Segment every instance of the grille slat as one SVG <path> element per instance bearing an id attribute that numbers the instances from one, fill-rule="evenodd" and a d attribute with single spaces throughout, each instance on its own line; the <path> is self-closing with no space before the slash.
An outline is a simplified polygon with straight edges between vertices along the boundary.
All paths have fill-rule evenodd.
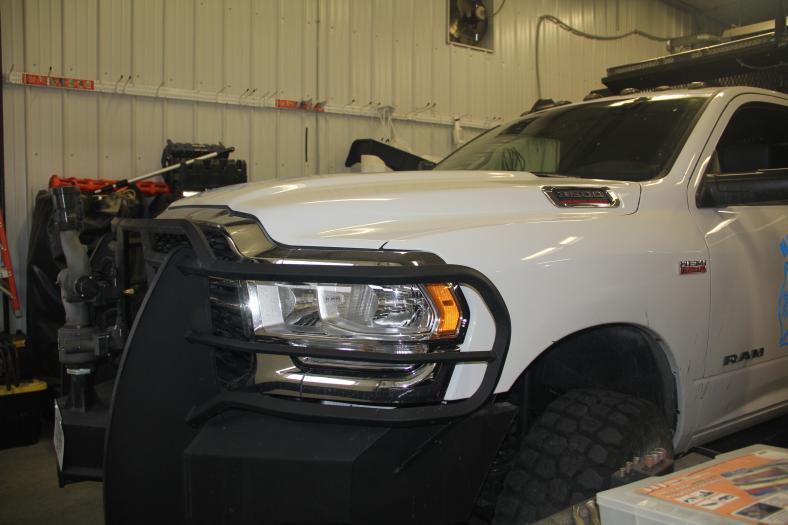
<path id="1" fill-rule="evenodd" d="M 231 244 L 230 240 L 226 234 L 220 231 L 211 229 L 204 228 L 203 231 L 208 241 L 209 245 L 217 259 L 228 261 L 235 261 L 240 259 L 241 257 L 235 250 Z"/>
<path id="2" fill-rule="evenodd" d="M 209 282 L 209 293 L 212 331 L 215 336 L 227 337 L 238 339 L 246 337 L 244 325 L 243 304 L 240 285 L 239 281 L 211 278 Z M 235 390 L 243 388 L 252 384 L 256 368 L 256 355 L 229 349 L 214 348 L 214 356 L 218 380 L 227 390 Z"/>
<path id="3" fill-rule="evenodd" d="M 164 233 L 153 233 L 151 242 L 154 250 L 159 253 L 166 254 L 177 248 L 184 246 L 188 246 L 189 244 L 188 238 L 184 234 Z"/>
<path id="4" fill-rule="evenodd" d="M 246 335 L 243 321 L 241 296 L 238 282 L 213 279 L 209 279 L 209 295 L 211 299 L 211 321 L 214 334 L 228 337 L 241 338 Z"/>
<path id="5" fill-rule="evenodd" d="M 207 239 L 210 248 L 218 260 L 229 261 L 237 261 L 243 258 L 234 248 L 232 242 L 227 235 L 223 231 L 207 227 L 200 228 Z M 177 248 L 191 245 L 187 236 L 183 234 L 158 232 L 152 234 L 151 244 L 154 251 L 161 254 L 166 254 Z"/>

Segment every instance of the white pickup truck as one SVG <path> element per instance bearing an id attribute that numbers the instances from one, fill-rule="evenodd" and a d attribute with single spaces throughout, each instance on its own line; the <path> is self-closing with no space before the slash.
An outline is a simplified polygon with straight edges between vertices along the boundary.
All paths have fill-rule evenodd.
<path id="1" fill-rule="evenodd" d="M 474 514 L 497 523 L 524 523 L 546 516 L 607 488 L 624 465 L 671 455 L 788 411 L 788 95 L 739 87 L 655 91 L 600 99 L 538 111 L 492 129 L 448 156 L 432 171 L 337 175 L 246 184 L 212 191 L 176 202 L 156 220 L 121 222 L 121 227 L 141 232 L 148 262 L 157 271 L 132 331 L 117 378 L 105 454 L 105 499 L 108 523 L 139 523 L 152 516 L 175 523 L 463 522 Z"/>

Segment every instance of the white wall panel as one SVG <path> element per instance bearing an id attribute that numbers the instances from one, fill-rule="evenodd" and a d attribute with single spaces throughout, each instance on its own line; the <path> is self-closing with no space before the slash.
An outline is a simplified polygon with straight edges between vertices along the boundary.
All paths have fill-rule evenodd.
<path id="1" fill-rule="evenodd" d="M 389 138 L 389 130 L 374 118 L 251 107 L 251 103 L 283 98 L 359 107 L 394 106 L 399 114 L 414 114 L 429 106 L 424 115 L 471 118 L 492 125 L 496 119 L 514 117 L 530 107 L 536 98 L 535 59 L 536 24 L 540 15 L 551 14 L 586 32 L 617 35 L 636 28 L 667 37 L 691 32 L 691 19 L 655 0 L 509 0 L 495 20 L 494 54 L 446 45 L 446 0 L 0 0 L 3 69 L 93 79 L 114 84 L 113 93 L 65 92 L 7 84 L 3 86 L 7 222 L 17 270 L 24 290 L 24 260 L 34 195 L 54 172 L 63 176 L 123 178 L 158 168 L 164 140 L 221 142 L 237 147 L 236 158 L 246 158 L 252 181 L 342 171 L 350 142 L 359 137 Z M 545 23 L 539 39 L 543 97 L 577 100 L 598 86 L 606 67 L 664 54 L 664 44 L 637 37 L 611 42 L 589 41 Z M 444 125 L 395 121 L 397 138 L 419 152 L 439 157 L 451 151 L 451 129 Z M 218 102 L 196 102 L 124 95 L 129 85 L 192 90 Z M 221 94 L 247 97 L 250 106 L 218 104 Z M 481 131 L 467 129 L 466 139 Z"/>
<path id="2" fill-rule="evenodd" d="M 76 174 L 81 177 L 98 177 L 98 112 L 99 98 L 93 94 L 74 92 L 64 92 L 63 97 L 62 123 L 63 143 L 63 171 Z M 62 35 L 63 75 L 68 77 L 89 78 L 96 78 L 98 74 L 97 5 L 96 0 L 64 0 L 62 7 L 63 30 Z M 34 120 L 28 124 L 35 127 L 43 122 Z M 39 179 L 43 174 L 35 173 L 31 179 Z M 48 70 L 40 69 L 46 74 Z M 35 142 L 35 136 L 31 142 Z M 41 116 L 46 119 L 46 115 Z"/>
<path id="3" fill-rule="evenodd" d="M 102 0 L 99 4 L 98 24 L 99 68 L 100 79 L 110 82 L 117 82 L 119 89 L 128 78 L 132 71 L 132 35 L 131 31 L 132 9 L 132 0 Z M 50 1 L 49 4 L 53 6 L 59 6 L 60 2 Z M 52 37 L 51 42 L 59 42 L 58 38 Z"/>
<path id="4" fill-rule="evenodd" d="M 432 88 L 429 103 L 435 105 L 435 109 L 441 113 L 452 114 L 450 101 L 455 87 L 451 82 L 451 60 L 453 47 L 446 44 L 446 6 L 444 1 L 429 2 L 429 7 L 424 8 L 423 15 L 431 18 L 431 29 L 427 33 L 431 35 L 432 51 L 432 68 L 431 82 Z M 417 101 L 413 109 L 417 109 L 422 107 L 421 101 Z M 413 79 L 417 84 L 421 80 Z"/>
<path id="5" fill-rule="evenodd" d="M 229 93 L 245 93 L 250 89 L 252 76 L 251 65 L 251 56 L 252 6 L 249 0 L 225 0 L 224 19 L 223 19 L 225 39 L 223 50 L 223 75 L 226 88 Z"/>
<path id="6" fill-rule="evenodd" d="M 224 109 L 222 117 L 224 121 L 224 131 L 222 139 L 226 144 L 235 146 L 236 150 L 233 154 L 233 158 L 242 158 L 248 160 L 251 150 L 250 134 L 251 126 L 251 112 L 245 108 L 233 107 L 228 107 Z"/>
<path id="7" fill-rule="evenodd" d="M 114 83 L 116 92 L 122 92 L 123 88 L 132 82 L 133 67 L 132 62 L 132 0 L 102 0 L 97 4 L 98 14 L 98 27 L 88 28 L 88 32 L 96 32 L 98 39 L 98 79 Z M 100 95 L 98 105 L 98 120 L 97 139 L 99 146 L 97 171 L 103 178 L 120 179 L 125 178 L 134 167 L 134 155 L 132 121 L 132 99 L 119 95 Z M 51 5 L 59 5 L 59 2 L 50 2 Z M 62 168 L 58 173 L 66 173 Z"/>
<path id="8" fill-rule="evenodd" d="M 413 71 L 415 58 L 414 53 L 414 28 L 416 21 L 413 0 L 399 0 L 396 5 L 390 4 L 395 10 L 391 14 L 392 35 L 391 48 L 393 57 L 392 72 L 392 102 L 396 107 L 405 108 L 413 107 L 413 96 L 414 78 Z"/>
<path id="9" fill-rule="evenodd" d="M 256 180 L 274 179 L 277 173 L 278 161 L 278 143 L 277 120 L 279 116 L 278 112 L 258 110 L 252 110 L 252 119 L 250 135 L 252 141 L 251 154 L 248 160 L 248 170 Z"/>
<path id="10" fill-rule="evenodd" d="M 149 172 L 161 167 L 161 150 L 166 140 L 162 118 L 163 113 L 162 109 L 164 102 L 159 100 L 140 98 L 132 101 L 132 112 L 131 116 L 133 144 L 133 174 L 139 174 Z"/>
<path id="11" fill-rule="evenodd" d="M 194 141 L 204 143 L 216 143 L 223 140 L 223 131 L 222 126 L 223 120 L 222 115 L 225 108 L 217 104 L 205 103 L 195 103 L 194 128 L 195 128 L 194 137 Z M 179 141 L 179 137 L 170 137 L 174 140 Z"/>
<path id="12" fill-rule="evenodd" d="M 350 98 L 348 102 L 354 101 L 355 105 L 363 106 L 373 102 L 371 66 L 372 56 L 372 2 L 360 0 L 351 0 L 349 10 L 350 16 L 338 22 L 338 26 L 350 33 Z M 329 67 L 333 66 L 330 59 L 331 55 L 326 53 L 324 49 L 319 59 L 328 63 Z M 334 8 L 332 2 L 323 2 L 329 10 Z M 339 73 L 339 63 L 333 69 Z"/>
<path id="13" fill-rule="evenodd" d="M 186 89 L 195 89 L 194 55 L 195 45 L 195 2 L 191 0 L 168 0 L 164 3 L 163 20 L 163 77 L 164 86 Z"/>
<path id="14" fill-rule="evenodd" d="M 164 133 L 165 137 L 169 138 L 176 137 L 185 142 L 194 142 L 195 103 L 187 101 L 181 101 L 171 100 L 164 102 L 163 111 L 163 120 L 165 128 Z"/>
<path id="15" fill-rule="evenodd" d="M 114 179 L 122 179 L 127 177 L 135 164 L 134 159 L 133 133 L 131 124 L 132 118 L 132 99 L 118 95 L 101 95 L 99 106 L 99 124 L 100 128 L 98 136 L 101 142 L 101 147 L 99 153 L 99 172 L 103 178 Z M 57 173 L 66 173 L 61 168 Z"/>
<path id="16" fill-rule="evenodd" d="M 37 71 L 48 71 L 51 66 L 53 74 L 60 75 L 62 71 L 62 16 L 61 3 L 47 0 L 39 0 L 34 2 L 27 2 L 24 19 L 24 33 L 25 37 L 24 50 L 27 57 L 26 65 Z M 49 34 L 51 38 L 40 38 L 41 31 Z"/>
<path id="17" fill-rule="evenodd" d="M 371 65 L 372 87 L 372 100 L 383 105 L 394 105 L 392 79 L 392 67 L 394 58 L 393 39 L 393 23 L 406 24 L 410 23 L 401 9 L 398 2 L 392 2 L 388 0 L 371 0 L 372 8 L 372 39 L 371 43 L 372 55 Z M 394 14 L 395 7 L 399 17 L 395 19 Z M 397 55 L 402 51 L 398 48 Z M 398 18 L 403 15 L 403 19 Z"/>
<path id="18" fill-rule="evenodd" d="M 323 60 L 318 61 L 318 99 L 341 105 L 347 104 L 351 101 L 350 90 L 351 30 L 349 26 L 351 0 L 335 0 L 329 3 L 322 1 L 320 5 L 319 46 L 320 57 L 331 56 L 331 61 Z"/>
<path id="19" fill-rule="evenodd" d="M 434 39 L 435 25 L 433 21 L 434 2 L 425 3 L 415 0 L 414 5 L 412 29 L 413 33 L 413 40 L 411 90 L 410 104 L 405 100 L 396 101 L 404 109 L 424 106 L 434 100 L 433 91 L 433 77 L 434 49 L 439 45 L 433 45 Z"/>
<path id="20" fill-rule="evenodd" d="M 206 0 L 195 1 L 194 29 L 195 33 L 192 48 L 197 90 L 218 93 L 224 86 L 222 56 L 224 32 L 223 14 L 224 14 L 222 2 Z M 188 51 L 188 44 L 186 44 L 186 51 Z"/>

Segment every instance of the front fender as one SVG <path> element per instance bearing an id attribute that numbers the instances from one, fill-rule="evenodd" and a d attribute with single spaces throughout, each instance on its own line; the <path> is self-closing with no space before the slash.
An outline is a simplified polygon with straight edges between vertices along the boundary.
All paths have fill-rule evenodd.
<path id="1" fill-rule="evenodd" d="M 678 385 L 688 385 L 702 376 L 708 336 L 709 277 L 704 273 L 681 275 L 679 271 L 680 260 L 708 259 L 706 244 L 687 213 L 680 210 L 642 210 L 632 215 L 613 216 L 598 212 L 587 212 L 551 220 L 525 220 L 485 227 L 459 230 L 419 238 L 392 241 L 385 247 L 394 249 L 417 248 L 432 251 L 448 262 L 470 266 L 488 276 L 502 294 L 512 318 L 512 332 L 509 355 L 495 392 L 506 392 L 535 359 L 556 342 L 571 334 L 590 327 L 609 324 L 627 324 L 645 327 L 664 340 Z M 467 387 L 473 383 L 466 381 L 453 381 L 447 396 L 461 398 L 468 395 Z M 682 387 L 678 392 L 680 410 L 686 415 L 692 408 Z M 465 373 L 461 368 L 455 374 Z"/>

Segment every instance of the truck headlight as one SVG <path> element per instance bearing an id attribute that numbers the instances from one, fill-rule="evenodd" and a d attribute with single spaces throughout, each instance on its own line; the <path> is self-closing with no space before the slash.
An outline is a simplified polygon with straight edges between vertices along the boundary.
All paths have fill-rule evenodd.
<path id="1" fill-rule="evenodd" d="M 246 281 L 244 290 L 248 329 L 255 336 L 287 339 L 296 344 L 313 345 L 326 345 L 357 350 L 368 350 L 374 342 L 375 351 L 399 353 L 428 352 L 430 342 L 445 342 L 458 339 L 463 323 L 463 313 L 455 287 L 451 283 L 382 285 L 374 284 L 299 283 L 260 281 Z"/>

